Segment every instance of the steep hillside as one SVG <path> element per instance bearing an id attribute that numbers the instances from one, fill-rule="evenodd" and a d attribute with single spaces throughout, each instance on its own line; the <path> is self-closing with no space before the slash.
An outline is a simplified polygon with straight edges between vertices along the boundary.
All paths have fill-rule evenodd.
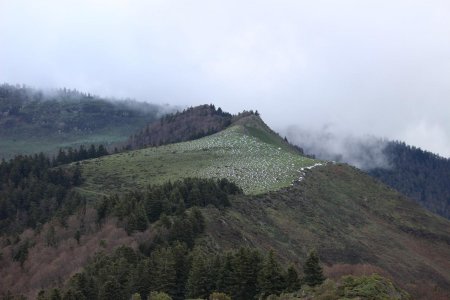
<path id="1" fill-rule="evenodd" d="M 261 122 L 257 116 L 252 115 L 234 123 L 231 127 L 216 134 L 193 141 L 128 152 L 83 162 L 81 168 L 87 182 L 79 190 L 92 195 L 99 192 L 106 194 L 132 188 L 141 188 L 150 183 L 159 183 L 189 176 L 229 178 L 243 188 L 247 195 L 234 197 L 232 207 L 225 212 L 212 208 L 206 209 L 207 229 L 208 238 L 204 240 L 205 246 L 216 251 L 247 245 L 267 250 L 273 248 L 287 261 L 302 261 L 312 247 L 319 249 L 322 258 L 327 263 L 330 274 L 363 273 L 367 270 L 378 272 L 390 277 L 415 295 L 426 297 L 431 290 L 444 295 L 450 288 L 450 278 L 448 272 L 450 257 L 450 223 L 424 210 L 410 200 L 358 170 L 345 165 L 326 164 L 312 169 L 306 168 L 321 163 L 299 155 Z"/>
<path id="2" fill-rule="evenodd" d="M 304 266 L 310 250 L 316 249 L 325 267 L 325 274 L 342 284 L 341 275 L 369 275 L 377 273 L 388 278 L 410 293 L 416 299 L 449 299 L 450 292 L 450 221 L 430 213 L 401 194 L 361 171 L 347 165 L 314 160 L 303 156 L 269 128 L 255 112 L 233 117 L 229 127 L 214 134 L 194 140 L 119 153 L 62 166 L 62 174 L 79 169 L 82 180 L 73 188 L 90 201 L 79 201 L 80 205 L 70 210 L 77 212 L 71 216 L 55 213 L 46 224 L 39 224 L 19 234 L 0 236 L 0 293 L 9 290 L 35 297 L 40 289 L 60 288 L 66 295 L 82 293 L 103 299 L 126 298 L 136 291 L 146 296 L 151 291 L 164 291 L 181 300 L 186 295 L 205 298 L 206 292 L 199 292 L 191 286 L 204 280 L 213 280 L 210 272 L 227 267 L 226 258 L 233 256 L 233 266 L 249 268 L 244 272 L 232 271 L 237 278 L 226 286 L 226 292 L 245 300 L 251 286 L 253 296 L 262 288 L 256 273 L 261 272 L 264 260 L 253 250 L 236 250 L 243 246 L 259 250 L 265 257 L 268 250 L 274 250 L 284 269 L 291 264 L 299 271 Z M 369 284 L 364 277 L 347 283 L 387 288 L 389 295 L 398 291 L 386 281 L 373 277 Z M 224 282 L 217 280 L 205 289 L 210 292 Z M 132 247 L 113 250 L 122 244 Z M 8 179 L 13 174 L 8 168 Z M 13 188 L 21 192 L 20 185 Z M 196 275 L 203 280 L 194 280 Z"/>
<path id="3" fill-rule="evenodd" d="M 54 152 L 60 147 L 76 147 L 83 144 L 107 144 L 126 140 L 128 136 L 151 121 L 156 120 L 166 109 L 160 106 L 132 101 L 105 99 L 71 90 L 44 91 L 30 88 L 3 84 L 0 88 L 0 158 L 11 158 L 17 154 L 31 154 L 39 152 Z"/>
<path id="4" fill-rule="evenodd" d="M 450 222 L 428 212 L 398 193 L 354 168 L 344 165 L 329 164 L 309 171 L 304 180 L 292 187 L 275 192 L 252 196 L 239 196 L 233 199 L 231 208 L 224 213 L 212 208 L 207 209 L 207 237 L 204 241 L 206 246 L 217 251 L 248 245 L 267 250 L 273 249 L 287 261 L 293 261 L 302 264 L 310 248 L 317 248 L 330 276 L 338 276 L 350 273 L 361 275 L 377 272 L 392 279 L 417 298 L 430 299 L 445 299 L 450 296 Z"/>
<path id="5" fill-rule="evenodd" d="M 305 150 L 305 152 L 319 159 L 347 163 L 357 167 L 411 198 L 424 207 L 431 211 L 448 219 L 450 218 L 450 159 L 398 141 L 392 141 L 372 136 L 348 136 L 326 131 L 311 131 L 293 127 L 286 132 L 289 139 Z"/>
<path id="6" fill-rule="evenodd" d="M 310 166 L 319 162 L 308 158 L 301 156 L 282 139 L 269 129 L 259 117 L 253 114 L 242 118 L 227 129 L 215 134 L 191 141 L 126 152 L 91 160 L 80 162 L 81 169 L 86 182 L 79 190 L 92 194 L 111 192 L 144 187 L 150 184 L 158 184 L 170 180 L 188 177 L 219 178 L 225 177 L 235 181 L 246 193 L 259 193 L 277 189 L 288 186 L 301 176 L 301 168 Z"/>
<path id="7" fill-rule="evenodd" d="M 389 142 L 383 151 L 389 162 L 390 168 L 379 168 L 368 170 L 369 174 L 415 200 L 424 207 L 437 214 L 450 219 L 450 160 L 420 149 L 398 142 Z"/>

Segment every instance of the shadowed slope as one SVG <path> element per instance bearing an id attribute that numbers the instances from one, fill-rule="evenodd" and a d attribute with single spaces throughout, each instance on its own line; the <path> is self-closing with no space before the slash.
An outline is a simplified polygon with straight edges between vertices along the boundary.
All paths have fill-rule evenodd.
<path id="1" fill-rule="evenodd" d="M 388 276 L 419 298 L 430 299 L 437 295 L 448 295 L 450 288 L 450 222 L 427 211 L 398 193 L 354 168 L 344 165 L 329 165 L 310 171 L 304 180 L 293 187 L 261 195 L 236 197 L 232 203 L 232 207 L 224 214 L 212 208 L 206 214 L 208 222 L 208 237 L 204 242 L 212 248 L 219 250 L 247 245 L 267 250 L 273 249 L 288 261 L 295 261 L 303 263 L 307 253 L 312 248 L 317 248 L 330 274 L 361 273 L 361 268 L 378 272 Z"/>

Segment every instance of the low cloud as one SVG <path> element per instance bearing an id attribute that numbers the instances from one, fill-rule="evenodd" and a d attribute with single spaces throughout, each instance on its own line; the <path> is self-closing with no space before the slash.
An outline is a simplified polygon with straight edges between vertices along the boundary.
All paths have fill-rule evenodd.
<path id="1" fill-rule="evenodd" d="M 384 150 L 389 141 L 372 136 L 356 136 L 342 133 L 334 132 L 329 128 L 325 127 L 320 130 L 308 130 L 302 129 L 297 126 L 289 126 L 284 133 L 290 142 L 303 148 L 306 154 L 315 155 L 316 158 L 333 161 L 344 162 L 364 170 L 368 170 L 376 168 L 390 168 L 389 158 L 385 155 Z"/>
<path id="2" fill-rule="evenodd" d="M 367 134 L 406 142 L 448 157 L 450 152 L 450 2 L 446 0 L 365 0 L 336 1 L 332 0 L 302 1 L 293 0 L 227 1 L 181 1 L 39 0 L 0 1 L 0 83 L 22 83 L 37 87 L 61 88 L 66 87 L 107 97 L 130 98 L 142 101 L 184 106 L 212 103 L 234 114 L 245 109 L 258 110 L 268 124 L 278 130 L 292 123 L 304 129 L 309 126 L 319 128 L 324 124 L 333 123 L 349 132 L 350 139 Z"/>

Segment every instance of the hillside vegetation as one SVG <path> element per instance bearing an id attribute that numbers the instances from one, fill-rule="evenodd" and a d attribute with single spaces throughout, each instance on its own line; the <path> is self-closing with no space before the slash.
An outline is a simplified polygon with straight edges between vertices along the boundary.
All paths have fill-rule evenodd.
<path id="1" fill-rule="evenodd" d="M 76 147 L 80 145 L 99 144 L 107 144 L 126 141 L 131 134 L 141 128 L 146 124 L 157 119 L 166 109 L 160 106 L 128 100 L 115 100 L 102 98 L 66 89 L 51 91 L 44 91 L 22 86 L 15 86 L 4 84 L 0 86 L 0 158 L 9 159 L 18 154 L 32 154 L 40 152 L 54 153 L 61 147 Z"/>
<path id="2" fill-rule="evenodd" d="M 223 112 L 220 108 L 216 109 L 214 105 L 202 105 L 195 107 L 191 107 L 181 112 L 179 111 L 175 113 L 166 115 L 159 120 L 159 122 L 150 123 L 138 132 L 131 136 L 127 143 L 128 149 L 137 149 L 152 146 L 157 146 L 185 141 L 191 140 L 215 133 L 224 129 L 231 124 L 232 118 L 231 114 Z"/>
<path id="3" fill-rule="evenodd" d="M 247 193 L 261 193 L 289 186 L 294 181 L 299 179 L 302 168 L 314 165 L 317 161 L 301 156 L 282 139 L 267 128 L 260 118 L 255 115 L 249 115 L 230 127 L 218 133 L 195 140 L 157 147 L 152 147 L 84 161 L 80 165 L 83 175 L 86 179 L 85 183 L 79 190 L 93 194 L 114 192 L 137 188 L 142 188 L 150 184 L 156 184 L 187 177 L 214 178 L 227 178 L 235 182 Z"/>
<path id="4" fill-rule="evenodd" d="M 224 213 L 212 208 L 204 212 L 207 222 L 207 238 L 203 241 L 209 248 L 221 251 L 244 245 L 266 250 L 273 249 L 288 262 L 303 263 L 307 253 L 312 248 L 317 248 L 329 275 L 338 277 L 347 274 L 365 275 L 375 272 L 392 279 L 417 298 L 430 299 L 445 299 L 449 296 L 450 286 L 450 222 L 427 211 L 394 190 L 389 188 L 360 171 L 346 165 L 327 164 L 327 166 L 315 168 L 308 172 L 304 180 L 292 187 L 259 195 L 247 196 L 237 196 L 231 201 L 232 207 Z"/>
<path id="5" fill-rule="evenodd" d="M 78 161 L 74 156 L 68 160 L 55 160 L 56 168 L 49 164 L 50 160 L 37 156 L 2 164 L 1 188 L 9 188 L 1 204 L 9 209 L 4 224 L 18 228 L 15 233 L 4 230 L 0 236 L 0 295 L 23 294 L 41 299 L 125 299 L 129 298 L 174 299 L 217 297 L 227 299 L 226 293 L 234 299 L 310 299 L 338 299 L 344 297 L 360 299 L 409 298 L 404 289 L 415 299 L 448 299 L 450 295 L 450 222 L 427 211 L 409 199 L 363 172 L 347 165 L 315 160 L 302 156 L 300 151 L 271 130 L 255 112 L 232 116 L 231 124 L 225 129 L 199 139 L 130 151 Z M 35 163 L 43 161 L 47 171 L 41 180 L 51 192 L 55 184 L 50 174 L 65 174 L 69 183 L 58 187 L 61 203 L 54 194 L 40 195 L 40 185 L 31 185 L 41 176 L 38 168 L 27 169 Z M 8 199 L 8 194 L 18 195 L 26 201 L 15 209 Z M 64 196 L 76 191 L 81 201 L 66 201 Z M 14 181 L 22 171 L 24 179 Z M 35 206 L 42 199 L 44 206 Z M 62 167 L 57 164 L 72 161 Z M 28 190 L 35 195 L 29 199 Z"/>
<path id="6" fill-rule="evenodd" d="M 264 125 L 258 116 L 252 115 L 235 122 L 227 129 L 215 134 L 192 141 L 132 151 L 82 162 L 81 169 L 86 182 L 79 190 L 92 196 L 99 192 L 104 194 L 136 188 L 140 189 L 147 185 L 191 176 L 210 178 L 227 178 L 237 183 L 247 195 L 233 197 L 232 207 L 224 212 L 213 208 L 206 208 L 205 217 L 207 221 L 205 247 L 219 251 L 236 248 L 243 244 L 265 250 L 274 249 L 288 262 L 296 261 L 300 263 L 312 247 L 319 249 L 320 255 L 327 264 L 329 272 L 335 274 L 357 273 L 366 268 L 386 275 L 416 295 L 427 295 L 432 290 L 441 295 L 450 289 L 450 278 L 448 272 L 450 257 L 450 223 L 426 211 L 406 198 L 360 171 L 345 165 L 328 164 L 320 166 L 317 161 L 302 156 Z"/>
<path id="7" fill-rule="evenodd" d="M 369 174 L 415 200 L 421 205 L 429 210 L 450 220 L 450 160 L 420 149 L 398 142 L 390 142 L 383 151 L 389 162 L 391 168 L 378 168 L 367 171 Z"/>

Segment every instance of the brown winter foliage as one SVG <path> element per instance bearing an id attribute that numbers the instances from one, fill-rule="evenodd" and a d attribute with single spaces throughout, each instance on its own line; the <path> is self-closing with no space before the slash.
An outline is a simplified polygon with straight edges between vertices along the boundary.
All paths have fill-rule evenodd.
<path id="1" fill-rule="evenodd" d="M 121 245 L 127 245 L 136 248 L 140 240 L 150 237 L 149 231 L 130 236 L 122 228 L 118 228 L 115 220 L 109 219 L 101 226 L 96 225 L 96 211 L 88 208 L 85 214 L 71 216 L 67 221 L 67 228 L 57 222 L 47 223 L 39 232 L 31 229 L 27 230 L 20 235 L 21 242 L 28 240 L 34 245 L 29 248 L 28 256 L 22 266 L 19 262 L 12 260 L 12 254 L 20 243 L 6 246 L 6 239 L 2 238 L 2 258 L 0 262 L 0 296 L 9 290 L 14 294 L 22 294 L 33 300 L 40 290 L 56 287 L 61 287 L 68 278 L 81 270 L 97 251 L 109 252 Z M 74 234 L 81 228 L 84 228 L 78 244 Z M 53 225 L 54 235 L 49 233 Z"/>

